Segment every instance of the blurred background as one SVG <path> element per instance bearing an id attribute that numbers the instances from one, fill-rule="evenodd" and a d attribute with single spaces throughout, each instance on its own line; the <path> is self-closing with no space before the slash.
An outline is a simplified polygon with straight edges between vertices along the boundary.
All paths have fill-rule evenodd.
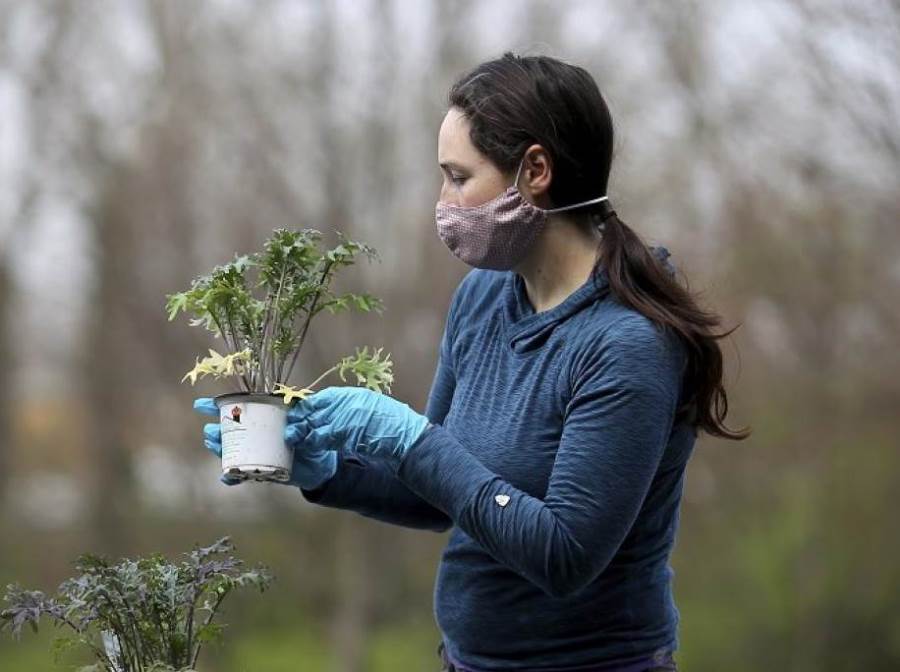
<path id="1" fill-rule="evenodd" d="M 293 382 L 305 383 L 359 344 L 385 345 L 395 362 L 394 396 L 424 410 L 450 294 L 468 269 L 437 238 L 432 217 L 440 180 L 435 148 L 448 86 L 464 71 L 505 51 L 553 56 L 587 67 L 609 102 L 618 131 L 610 192 L 620 216 L 651 244 L 665 245 L 703 304 L 740 329 L 721 343 L 727 366 L 728 426 L 755 429 L 747 442 L 727 442 L 701 435 L 688 470 L 673 566 L 675 598 L 681 614 L 679 665 L 689 671 L 897 669 L 900 665 L 900 570 L 895 497 L 900 485 L 900 131 L 900 6 L 895 2 L 687 0 L 626 3 L 596 0 L 436 1 L 142 0 L 0 0 L 0 466 L 0 581 L 53 591 L 82 551 L 134 556 L 159 550 L 171 556 L 230 533 L 243 559 L 267 563 L 278 578 L 275 591 L 229 598 L 225 643 L 202 654 L 202 672 L 437 670 L 438 631 L 432 616 L 432 582 L 446 535 L 405 529 L 307 503 L 297 490 L 262 483 L 226 488 L 200 438 L 204 418 L 191 412 L 192 398 L 225 392 L 225 383 L 178 383 L 198 355 L 215 342 L 184 319 L 166 322 L 164 297 L 237 253 L 254 251 L 276 226 L 341 230 L 378 248 L 382 263 L 361 261 L 338 279 L 344 289 L 370 291 L 385 300 L 384 315 L 322 315 L 313 326 Z M 0 636 L 0 671 L 70 670 L 78 656 L 53 663 L 49 626 L 16 642 Z"/>

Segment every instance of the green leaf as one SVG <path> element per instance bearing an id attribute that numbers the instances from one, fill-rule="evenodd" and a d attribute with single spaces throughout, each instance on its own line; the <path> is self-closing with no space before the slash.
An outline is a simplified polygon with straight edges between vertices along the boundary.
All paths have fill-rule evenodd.
<path id="1" fill-rule="evenodd" d="M 167 296 L 167 302 L 168 320 L 171 321 L 177 316 L 178 312 L 186 310 L 188 303 L 188 296 L 184 293 L 178 293 Z"/>
<path id="2" fill-rule="evenodd" d="M 389 352 L 383 360 L 379 358 L 383 348 L 379 348 L 369 355 L 368 346 L 364 346 L 362 350 L 356 349 L 356 355 L 343 358 L 339 365 L 339 374 L 342 380 L 346 382 L 346 374 L 351 373 L 356 376 L 357 383 L 375 391 L 389 393 L 393 382 L 392 365 Z"/>
<path id="3" fill-rule="evenodd" d="M 378 298 L 366 293 L 350 293 L 337 296 L 330 291 L 330 284 L 337 270 L 350 265 L 362 254 L 372 259 L 378 257 L 375 249 L 336 230 L 337 244 L 331 249 L 321 247 L 322 233 L 314 229 L 274 229 L 259 253 L 234 255 L 234 259 L 193 280 L 188 291 L 167 295 L 166 310 L 170 322 L 181 312 L 188 313 L 190 326 L 202 326 L 224 342 L 221 358 L 249 350 L 250 356 L 241 360 L 242 371 L 259 380 L 259 362 L 280 363 L 296 360 L 297 350 L 301 345 L 301 335 L 316 315 L 327 309 L 332 315 L 352 308 L 367 313 L 383 311 L 383 304 Z M 193 384 L 204 375 L 220 376 L 212 361 L 196 361 L 196 367 L 183 378 Z M 367 385 L 378 386 L 384 383 L 371 373 L 360 373 Z"/>
<path id="4" fill-rule="evenodd" d="M 383 305 L 380 299 L 368 294 L 363 294 L 359 295 L 351 294 L 350 296 L 358 308 L 366 312 L 369 312 L 374 309 L 379 312 L 383 310 Z"/>
<path id="5" fill-rule="evenodd" d="M 231 264 L 231 269 L 235 272 L 243 275 L 248 268 L 256 264 L 255 260 L 251 256 L 247 255 L 236 256 L 235 260 Z"/>

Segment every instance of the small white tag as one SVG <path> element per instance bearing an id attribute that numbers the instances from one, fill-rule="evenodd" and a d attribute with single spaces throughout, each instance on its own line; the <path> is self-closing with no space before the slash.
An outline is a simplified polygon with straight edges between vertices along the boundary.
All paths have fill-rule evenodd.
<path id="1" fill-rule="evenodd" d="M 506 506 L 510 500 L 510 496 L 502 494 L 495 496 L 495 500 L 498 505 L 502 507 Z"/>

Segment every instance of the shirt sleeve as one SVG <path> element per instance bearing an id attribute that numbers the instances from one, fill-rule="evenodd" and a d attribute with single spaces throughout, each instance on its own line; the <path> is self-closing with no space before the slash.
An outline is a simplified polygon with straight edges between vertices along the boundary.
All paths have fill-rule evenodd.
<path id="1" fill-rule="evenodd" d="M 371 460 L 354 456 L 348 456 L 341 452 L 337 464 L 337 471 L 331 479 L 315 490 L 300 489 L 306 501 L 329 507 L 353 511 L 365 517 L 400 526 L 445 533 L 453 524 L 450 518 L 411 491 L 386 468 L 383 461 Z"/>
<path id="2" fill-rule="evenodd" d="M 460 529 L 482 545 L 492 556 L 556 598 L 573 595 L 595 580 L 609 564 L 637 517 L 662 458 L 672 427 L 680 393 L 684 352 L 671 332 L 662 332 L 641 315 L 629 316 L 617 323 L 584 355 L 575 358 L 568 372 L 571 392 L 565 411 L 563 429 L 544 500 L 526 494 L 487 468 L 442 426 L 429 427 L 406 455 L 397 474 L 411 489 L 433 505 L 446 513 Z"/>
<path id="3" fill-rule="evenodd" d="M 450 318 L 448 318 L 441 340 L 436 370 L 431 389 L 428 398 L 425 414 L 432 424 L 443 424 L 451 404 L 456 385 L 456 378 L 451 349 L 452 341 Z"/>
<path id="4" fill-rule="evenodd" d="M 383 460 L 354 455 L 347 456 L 343 450 L 338 454 L 337 470 L 334 476 L 315 490 L 300 489 L 306 501 L 330 507 L 354 511 L 366 517 L 401 526 L 443 532 L 452 527 L 453 521 L 442 511 L 429 504 L 400 481 Z M 449 409 L 455 388 L 455 378 L 451 349 L 455 318 L 455 309 L 459 287 L 453 296 L 441 340 L 436 369 L 428 399 L 425 414 L 431 423 L 442 424 Z"/>

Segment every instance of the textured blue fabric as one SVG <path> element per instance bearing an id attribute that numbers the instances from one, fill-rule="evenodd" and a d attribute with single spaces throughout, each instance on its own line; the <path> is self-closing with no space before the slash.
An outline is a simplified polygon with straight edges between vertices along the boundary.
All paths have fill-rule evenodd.
<path id="1" fill-rule="evenodd" d="M 471 670 L 585 670 L 677 647 L 678 612 L 672 595 L 669 556 L 675 540 L 684 473 L 697 433 L 684 421 L 675 423 L 686 353 L 680 339 L 612 298 L 602 270 L 553 309 L 535 313 L 518 273 L 473 269 L 461 282 L 451 301 L 426 414 L 433 423 L 408 452 L 396 477 L 374 460 L 339 460 L 337 475 L 316 491 L 302 491 L 307 499 L 396 524 L 441 531 L 453 527 L 436 576 L 434 614 L 451 658 Z M 654 250 L 665 261 L 667 249 Z"/>
<path id="2" fill-rule="evenodd" d="M 298 419 L 293 426 L 299 444 L 297 450 L 314 454 L 330 449 L 333 454 L 342 445 L 361 455 L 388 463 L 395 472 L 409 449 L 429 424 L 427 417 L 415 411 L 408 405 L 386 394 L 359 386 L 333 386 L 324 389 L 298 402 L 288 415 L 288 420 Z"/>
<path id="3" fill-rule="evenodd" d="M 664 647 L 650 655 L 644 655 L 628 660 L 620 659 L 615 661 L 577 668 L 577 672 L 661 672 L 665 670 L 677 672 L 677 666 L 671 651 Z M 446 651 L 442 641 L 437 652 L 443 665 L 442 670 L 446 669 L 455 672 L 487 672 L 486 670 L 467 667 L 450 658 Z M 554 669 L 540 668 L 542 672 L 572 672 L 572 667 Z"/>

